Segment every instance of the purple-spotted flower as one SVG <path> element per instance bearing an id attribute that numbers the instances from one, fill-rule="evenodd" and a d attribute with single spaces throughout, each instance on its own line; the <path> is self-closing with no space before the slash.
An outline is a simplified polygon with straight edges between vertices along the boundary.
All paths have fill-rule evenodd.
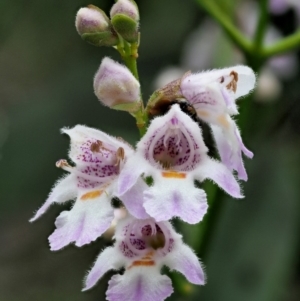
<path id="1" fill-rule="evenodd" d="M 52 203 L 62 203 L 69 200 L 76 200 L 71 210 L 62 212 L 57 218 L 55 224 L 57 229 L 50 235 L 49 239 L 51 250 L 57 250 L 62 248 L 72 242 L 77 246 L 81 246 L 95 240 L 105 231 L 109 228 L 114 217 L 114 211 L 111 205 L 111 200 L 115 187 L 116 180 L 127 157 L 133 154 L 133 149 L 127 144 L 98 130 L 79 125 L 71 129 L 63 129 L 62 132 L 68 134 L 71 140 L 71 145 L 69 155 L 70 159 L 77 165 L 73 167 L 68 164 L 66 160 L 61 160 L 57 162 L 57 166 L 71 173 L 58 181 L 46 201 L 30 221 L 34 221 L 40 217 L 49 207 Z"/>
<path id="2" fill-rule="evenodd" d="M 123 199 L 124 204 L 131 214 L 138 218 L 146 218 L 142 208 L 152 217 L 157 221 L 166 221 L 176 216 L 189 223 L 193 224 L 201 221 L 208 208 L 205 191 L 195 187 L 194 181 L 197 180 L 201 182 L 207 178 L 212 180 L 232 196 L 238 198 L 242 197 L 239 185 L 229 169 L 223 164 L 209 158 L 207 154 L 207 148 L 203 141 L 201 131 L 197 123 L 193 121 L 190 117 L 181 111 L 179 106 L 175 104 L 171 108 L 167 114 L 161 117 L 155 118 L 151 123 L 146 134 L 137 145 L 136 154 L 130 158 L 125 164 L 118 181 L 117 195 L 121 197 L 129 191 L 133 191 L 132 187 L 138 182 L 142 174 L 144 177 L 151 176 L 154 182 L 152 186 L 144 190 L 144 196 L 143 201 L 133 203 L 130 198 Z"/>
<path id="3" fill-rule="evenodd" d="M 236 103 L 236 99 L 249 93 L 255 87 L 255 76 L 253 70 L 245 66 L 237 66 L 233 67 L 194 74 L 189 74 L 182 79 L 180 85 L 181 92 L 183 96 L 195 109 L 200 118 L 211 126 L 220 156 L 223 163 L 232 170 L 236 170 L 240 179 L 247 180 L 247 174 L 244 167 L 242 159 L 242 152 L 251 159 L 254 154 L 244 146 L 239 131 L 235 122 L 230 116 L 238 114 Z"/>
<path id="4" fill-rule="evenodd" d="M 116 242 L 113 247 L 109 247 L 102 251 L 96 261 L 93 267 L 86 278 L 84 291 L 94 286 L 101 277 L 109 270 L 117 270 L 124 267 L 125 271 L 123 275 L 118 274 L 112 277 L 109 283 L 106 295 L 108 301 L 119 301 L 123 300 L 138 301 L 163 301 L 173 293 L 173 288 L 170 278 L 165 275 L 161 275 L 160 270 L 164 265 L 183 274 L 192 284 L 202 285 L 206 282 L 203 270 L 197 257 L 190 248 L 183 243 L 180 235 L 176 233 L 169 222 L 156 222 L 152 219 L 139 220 L 129 217 L 120 222 L 117 226 L 115 237 Z"/>

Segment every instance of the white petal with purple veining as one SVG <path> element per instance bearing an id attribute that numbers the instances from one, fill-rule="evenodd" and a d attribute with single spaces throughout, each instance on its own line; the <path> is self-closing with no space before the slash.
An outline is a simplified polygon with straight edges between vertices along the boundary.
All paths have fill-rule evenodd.
<path id="1" fill-rule="evenodd" d="M 182 273 L 186 277 L 188 281 L 194 284 L 203 285 L 205 284 L 205 275 L 198 258 L 191 249 L 186 245 L 181 242 L 183 241 L 176 241 L 173 250 L 166 257 L 164 264 L 168 266 L 171 270 L 176 270 Z"/>
<path id="2" fill-rule="evenodd" d="M 210 179 L 214 181 L 218 186 L 233 197 L 238 198 L 243 198 L 240 188 L 239 184 L 232 174 L 230 170 L 224 165 L 218 162 L 208 158 L 204 159 L 201 165 L 193 171 L 194 176 L 197 180 L 202 181 L 206 179 Z"/>
<path id="3" fill-rule="evenodd" d="M 119 198 L 120 197 L 133 187 L 136 183 L 141 175 L 149 170 L 149 166 L 145 161 L 139 154 L 135 154 L 135 155 L 129 158 L 125 164 L 118 178 L 118 180 L 116 194 Z"/>
<path id="4" fill-rule="evenodd" d="M 49 237 L 50 246 L 52 251 L 58 250 L 64 247 L 70 243 L 75 241 L 75 245 L 79 247 L 95 240 L 105 232 L 109 228 L 114 217 L 114 212 L 110 202 L 110 198 L 107 197 L 106 192 L 104 192 L 98 197 L 87 199 L 81 199 L 85 195 L 79 197 L 70 211 L 63 211 L 57 218 L 55 224 L 57 228 Z"/>
<path id="5" fill-rule="evenodd" d="M 45 202 L 42 206 L 42 207 L 38 209 L 33 218 L 30 219 L 30 222 L 32 222 L 39 218 L 41 215 L 45 213 L 52 203 L 62 203 L 75 198 L 77 194 L 77 189 L 74 175 L 71 174 L 59 180 L 54 187 L 49 195 L 48 199 Z"/>
<path id="6" fill-rule="evenodd" d="M 147 213 L 157 221 L 166 221 L 174 217 L 179 217 L 184 221 L 193 224 L 200 222 L 207 211 L 208 206 L 205 192 L 201 189 L 197 189 L 194 185 L 193 179 L 191 175 L 185 174 L 187 178 L 183 179 L 169 178 L 165 179 L 162 177 L 157 175 L 154 179 L 156 184 L 144 192 L 144 206 Z"/>
<path id="7" fill-rule="evenodd" d="M 89 272 L 84 282 L 85 282 L 85 286 L 83 290 L 84 291 L 88 290 L 89 289 L 95 285 L 98 281 L 107 271 L 120 269 L 124 264 L 124 260 L 119 250 L 114 247 L 108 247 L 100 253 L 94 264 L 92 269 Z"/>
<path id="8" fill-rule="evenodd" d="M 141 178 L 137 180 L 136 184 L 120 197 L 121 200 L 125 206 L 128 211 L 135 217 L 139 219 L 145 219 L 149 218 L 149 216 L 146 212 L 144 206 L 143 208 L 144 198 L 144 191 L 148 190 L 148 185 L 144 182 L 145 181 Z"/>
<path id="9" fill-rule="evenodd" d="M 160 274 L 157 268 L 149 268 L 141 267 L 128 270 L 127 269 L 125 275 L 116 275 L 111 278 L 106 295 L 107 296 L 107 300 L 112 301 L 130 300 L 131 301 L 163 301 L 173 293 L 173 289 L 171 281 L 169 277 Z"/>

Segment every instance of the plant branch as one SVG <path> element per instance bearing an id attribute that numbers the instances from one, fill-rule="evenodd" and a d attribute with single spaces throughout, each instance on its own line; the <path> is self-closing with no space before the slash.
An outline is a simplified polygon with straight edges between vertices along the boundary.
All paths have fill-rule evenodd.
<path id="1" fill-rule="evenodd" d="M 264 39 L 268 23 L 269 18 L 268 7 L 269 0 L 261 0 L 259 1 L 260 11 L 260 15 L 259 20 L 257 25 L 255 34 L 254 38 L 254 42 L 253 47 L 254 45 L 254 51 L 258 53 L 259 54 L 260 53 L 263 46 Z"/>
<path id="2" fill-rule="evenodd" d="M 278 42 L 270 46 L 266 47 L 262 50 L 262 55 L 264 58 L 268 58 L 277 55 L 293 50 L 297 48 L 300 48 L 300 28 L 299 30 L 287 37 L 282 39 Z"/>
<path id="3" fill-rule="evenodd" d="M 234 43 L 234 44 L 240 48 L 243 52 L 248 53 L 251 51 L 251 44 L 249 40 L 245 38 L 243 34 L 239 31 L 231 21 L 223 12 L 214 1 L 210 0 L 195 0 L 199 5 L 205 9 L 208 13 L 210 15 L 219 23 L 229 37 Z"/>

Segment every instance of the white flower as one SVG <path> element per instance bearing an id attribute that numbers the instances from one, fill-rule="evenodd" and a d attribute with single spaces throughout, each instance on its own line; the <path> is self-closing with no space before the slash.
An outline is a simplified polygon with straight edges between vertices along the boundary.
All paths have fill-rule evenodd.
<path id="1" fill-rule="evenodd" d="M 183 274 L 192 284 L 202 285 L 206 282 L 203 270 L 198 259 L 191 249 L 182 242 L 181 235 L 176 233 L 169 222 L 156 222 L 152 219 L 139 220 L 129 217 L 118 223 L 115 238 L 116 241 L 113 247 L 108 247 L 100 254 L 85 281 L 85 291 L 94 286 L 101 277 L 109 270 L 117 270 L 124 267 L 126 271 L 121 275 L 117 274 L 111 278 L 106 295 L 108 301 L 155 301 L 162 301 L 173 293 L 173 288 L 170 278 L 165 275 L 161 275 L 160 270 L 164 265 Z"/>
<path id="2" fill-rule="evenodd" d="M 147 218 L 147 213 L 157 221 L 165 221 L 177 216 L 189 223 L 193 224 L 201 221 L 208 208 L 205 191 L 195 187 L 194 180 L 202 181 L 207 178 L 211 179 L 233 197 L 242 198 L 239 185 L 228 168 L 222 164 L 209 158 L 207 154 L 207 149 L 204 144 L 199 126 L 175 104 L 166 115 L 154 119 L 151 123 L 146 134 L 137 145 L 136 154 L 127 161 L 118 180 L 117 195 L 123 200 L 124 204 L 131 214 L 138 218 Z M 139 189 L 140 183 L 140 177 L 143 173 L 144 177 L 151 176 L 154 181 L 152 187 Z M 134 189 L 140 193 L 144 190 L 143 196 L 134 202 L 129 196 Z M 127 199 L 122 198 L 124 194 L 128 195 Z"/>
<path id="3" fill-rule="evenodd" d="M 57 162 L 57 166 L 71 173 L 58 181 L 44 204 L 30 221 L 34 221 L 42 215 L 49 207 L 52 203 L 62 203 L 69 200 L 76 199 L 72 208 L 70 211 L 63 211 L 57 218 L 55 224 L 57 229 L 50 235 L 49 239 L 51 250 L 58 250 L 72 242 L 75 242 L 76 246 L 81 246 L 95 240 L 104 232 L 109 228 L 114 217 L 114 211 L 110 203 L 114 192 L 116 180 L 127 157 L 133 154 L 133 150 L 129 145 L 98 130 L 79 125 L 71 129 L 63 129 L 62 132 L 68 134 L 71 139 L 71 146 L 69 154 L 70 159 L 77 165 L 74 167 L 70 166 L 65 159 Z"/>
<path id="4" fill-rule="evenodd" d="M 238 114 L 235 100 L 249 93 L 255 87 L 255 76 L 253 70 L 245 66 L 236 66 L 232 67 L 193 74 L 189 74 L 183 78 L 180 84 L 180 91 L 182 95 L 195 109 L 200 118 L 211 126 L 220 156 L 223 163 L 232 170 L 236 170 L 240 179 L 247 180 L 247 174 L 244 167 L 242 159 L 242 152 L 249 158 L 253 158 L 253 153 L 248 150 L 243 143 L 235 121 L 229 116 Z"/>

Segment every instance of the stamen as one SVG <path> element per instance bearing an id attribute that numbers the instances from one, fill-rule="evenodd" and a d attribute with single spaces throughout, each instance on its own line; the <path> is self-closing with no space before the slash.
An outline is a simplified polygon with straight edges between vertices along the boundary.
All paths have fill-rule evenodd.
<path id="1" fill-rule="evenodd" d="M 72 172 L 74 169 L 74 167 L 70 166 L 67 161 L 68 160 L 62 159 L 60 159 L 60 160 L 55 163 L 57 164 L 55 164 L 57 168 L 60 168 L 69 172 Z"/>
<path id="2" fill-rule="evenodd" d="M 125 158 L 125 153 L 124 148 L 120 147 L 117 149 L 116 156 L 116 161 L 115 166 L 119 167 L 120 170 L 120 166 L 121 160 L 122 162 Z"/>
<path id="3" fill-rule="evenodd" d="M 235 93 L 237 89 L 238 75 L 239 74 L 235 71 L 231 71 L 230 74 L 231 80 L 226 86 L 226 87 L 228 90 L 232 90 Z"/>
<path id="4" fill-rule="evenodd" d="M 90 149 L 93 153 L 96 152 L 100 152 L 101 149 L 103 145 L 103 144 L 104 143 L 99 140 L 97 140 L 97 141 L 91 144 Z"/>

